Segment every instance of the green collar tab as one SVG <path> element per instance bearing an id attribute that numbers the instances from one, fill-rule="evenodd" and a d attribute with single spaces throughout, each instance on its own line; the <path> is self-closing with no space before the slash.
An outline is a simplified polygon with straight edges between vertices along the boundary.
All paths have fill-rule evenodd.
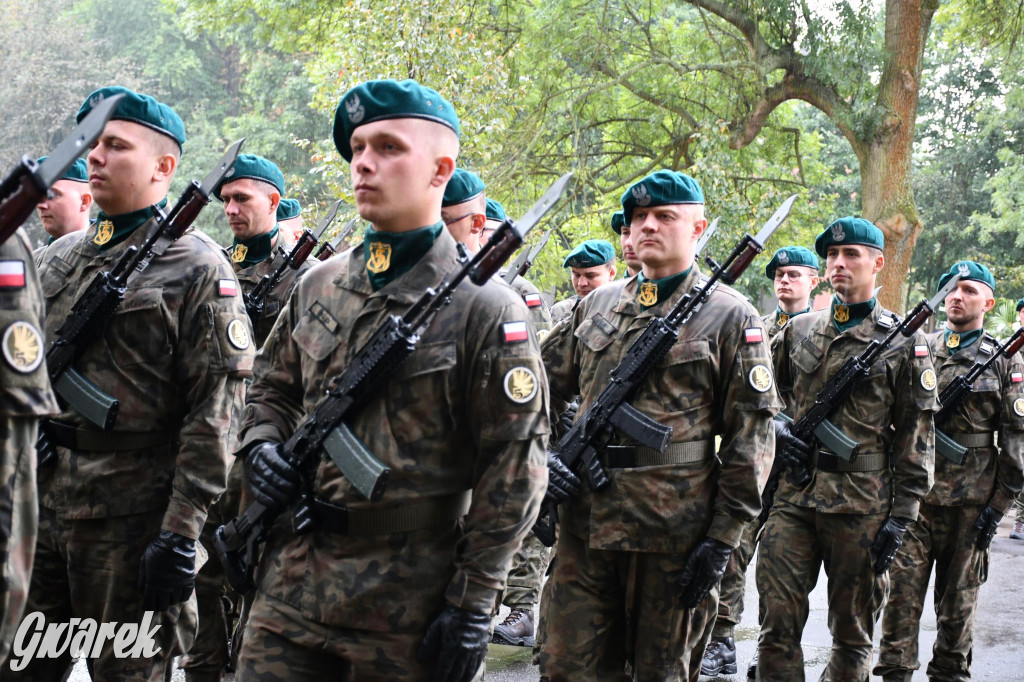
<path id="1" fill-rule="evenodd" d="M 839 300 L 837 295 L 834 294 L 831 305 L 831 320 L 837 330 L 841 333 L 857 325 L 870 315 L 874 308 L 877 300 L 875 297 L 863 302 L 848 304 Z"/>
<path id="2" fill-rule="evenodd" d="M 952 355 L 976 342 L 983 335 L 984 331 L 982 328 L 965 332 L 956 332 L 947 328 L 944 331 L 944 338 L 946 347 Z"/>
<path id="3" fill-rule="evenodd" d="M 123 242 L 138 228 L 156 214 L 152 206 L 147 207 L 131 212 L 115 216 L 109 216 L 104 213 L 100 212 L 96 221 L 92 242 L 100 252 L 104 252 Z M 157 206 L 164 208 L 168 202 L 165 197 Z"/>
<path id="4" fill-rule="evenodd" d="M 658 279 L 647 279 L 642 272 L 637 275 L 638 289 L 637 300 L 644 311 L 659 304 L 669 298 L 690 273 L 693 265 L 681 273 Z"/>
<path id="5" fill-rule="evenodd" d="M 275 224 L 271 231 L 245 239 L 234 238 L 229 258 L 233 263 L 237 263 L 246 268 L 264 261 L 271 257 L 273 253 L 273 242 L 279 232 L 279 226 Z"/>
<path id="6" fill-rule="evenodd" d="M 373 290 L 377 291 L 409 271 L 432 247 L 444 227 L 443 221 L 436 224 L 407 232 L 397 233 L 377 231 L 372 226 L 367 228 L 363 243 L 363 252 L 368 276 Z"/>
<path id="7" fill-rule="evenodd" d="M 810 307 L 809 306 L 805 309 L 801 311 L 793 313 L 787 313 L 777 306 L 775 314 L 775 324 L 781 329 L 793 318 L 799 315 L 804 314 L 810 311 Z"/>

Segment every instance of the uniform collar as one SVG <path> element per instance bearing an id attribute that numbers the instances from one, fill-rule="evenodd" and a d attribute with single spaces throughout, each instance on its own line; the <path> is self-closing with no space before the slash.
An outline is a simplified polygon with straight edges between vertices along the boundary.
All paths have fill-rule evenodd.
<path id="1" fill-rule="evenodd" d="M 435 224 L 401 233 L 378 231 L 371 226 L 366 230 L 362 251 L 366 272 L 372 287 L 375 291 L 379 291 L 393 281 L 399 279 L 408 272 L 430 251 L 438 237 L 444 230 L 444 223 L 440 221 Z"/>
<path id="2" fill-rule="evenodd" d="M 237 264 L 244 268 L 251 267 L 272 257 L 274 241 L 279 232 L 279 225 L 275 224 L 271 231 L 244 239 L 234 238 L 229 254 L 229 258 L 233 264 Z"/>
<path id="3" fill-rule="evenodd" d="M 157 213 L 152 205 L 138 210 L 110 217 L 101 211 L 94 226 L 90 240 L 100 252 L 104 252 L 123 242 L 141 226 Z M 167 201 L 166 197 L 157 205 L 161 208 L 166 207 Z"/>
<path id="4" fill-rule="evenodd" d="M 776 326 L 781 329 L 793 318 L 811 311 L 810 305 L 804 310 L 792 313 L 788 313 L 782 310 L 781 307 L 777 306 L 773 321 Z"/>
<path id="5" fill-rule="evenodd" d="M 949 349 L 951 355 L 956 354 L 974 344 L 977 340 L 983 336 L 984 332 L 982 328 L 965 332 L 956 332 L 946 328 L 943 332 L 944 345 Z"/>
<path id="6" fill-rule="evenodd" d="M 456 243 L 448 231 L 442 229 L 430 248 L 408 272 L 396 278 L 375 292 L 371 285 L 368 271 L 365 266 L 365 246 L 359 245 L 349 251 L 345 267 L 335 276 L 334 283 L 339 287 L 384 301 L 391 300 L 401 303 L 411 304 L 417 301 L 427 287 L 437 287 L 444 277 L 458 267 Z"/>

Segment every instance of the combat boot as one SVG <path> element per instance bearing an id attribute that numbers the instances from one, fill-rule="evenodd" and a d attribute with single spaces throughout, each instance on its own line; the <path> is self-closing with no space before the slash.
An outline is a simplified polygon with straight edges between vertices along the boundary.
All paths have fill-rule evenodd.
<path id="1" fill-rule="evenodd" d="M 748 664 L 747 672 L 747 676 L 748 680 L 756 680 L 757 676 L 758 658 L 758 650 L 755 648 L 753 657 Z"/>
<path id="2" fill-rule="evenodd" d="M 530 647 L 535 646 L 535 631 L 533 610 L 530 608 L 526 609 L 514 608 L 502 623 L 495 626 L 491 641 L 497 644 Z"/>
<path id="3" fill-rule="evenodd" d="M 1014 524 L 1013 529 L 1009 536 L 1011 539 L 1015 539 L 1019 540 L 1024 539 L 1024 520 L 1016 520 Z"/>
<path id="4" fill-rule="evenodd" d="M 701 669 L 701 674 L 711 676 L 735 674 L 737 672 L 735 639 L 731 636 L 723 638 L 713 638 L 709 641 L 702 660 Z"/>

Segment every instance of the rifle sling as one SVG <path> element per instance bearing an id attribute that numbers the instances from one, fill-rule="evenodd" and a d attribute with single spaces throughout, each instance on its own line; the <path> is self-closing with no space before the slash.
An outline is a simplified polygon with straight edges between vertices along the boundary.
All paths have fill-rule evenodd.
<path id="1" fill-rule="evenodd" d="M 176 434 L 164 432 L 140 432 L 112 431 L 108 432 L 77 428 L 71 425 L 54 420 L 46 420 L 44 428 L 49 437 L 56 445 L 73 450 L 102 452 L 131 451 L 150 449 L 161 447 L 169 447 L 174 444 Z"/>
<path id="2" fill-rule="evenodd" d="M 714 439 L 707 439 L 698 441 L 671 443 L 663 453 L 642 445 L 631 446 L 611 445 L 606 447 L 602 458 L 605 466 L 611 468 L 631 468 L 664 465 L 681 465 L 702 463 L 712 458 L 715 453 L 715 446 Z"/>
<path id="3" fill-rule="evenodd" d="M 409 532 L 449 525 L 468 513 L 471 500 L 471 491 L 467 490 L 456 494 L 413 502 L 386 509 L 352 509 L 330 503 L 320 498 L 315 498 L 313 502 L 316 529 L 344 535 L 365 536 L 384 535 Z"/>
<path id="4" fill-rule="evenodd" d="M 812 456 L 812 467 L 820 471 L 835 473 L 854 473 L 880 471 L 888 468 L 888 457 L 887 453 L 861 454 L 852 463 L 836 455 L 825 450 L 820 450 Z"/>

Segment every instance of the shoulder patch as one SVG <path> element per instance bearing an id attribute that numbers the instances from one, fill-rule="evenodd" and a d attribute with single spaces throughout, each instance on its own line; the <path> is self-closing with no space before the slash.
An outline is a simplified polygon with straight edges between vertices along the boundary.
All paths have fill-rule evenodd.
<path id="1" fill-rule="evenodd" d="M 931 392 L 936 386 L 936 376 L 933 369 L 929 368 L 922 372 L 920 379 L 920 383 L 923 388 Z"/>
<path id="2" fill-rule="evenodd" d="M 922 357 L 928 357 L 929 353 L 927 345 L 921 345 L 919 344 L 914 346 L 914 356 L 919 358 Z"/>
<path id="3" fill-rule="evenodd" d="M 1013 409 L 1016 415 L 1024 417 L 1024 398 L 1019 398 L 1014 401 L 1013 405 Z"/>
<path id="4" fill-rule="evenodd" d="M 240 350 L 244 350 L 248 348 L 250 344 L 249 335 L 244 324 L 241 319 L 235 318 L 229 324 L 227 328 L 227 337 L 232 346 Z"/>
<path id="5" fill-rule="evenodd" d="M 237 296 L 237 282 L 233 279 L 220 279 L 218 282 L 218 295 L 221 297 L 233 297 Z"/>
<path id="6" fill-rule="evenodd" d="M 1010 378 L 1012 383 L 1019 383 L 1024 382 L 1024 373 L 1020 372 L 1012 372 Z"/>
<path id="7" fill-rule="evenodd" d="M 516 366 L 507 372 L 503 380 L 503 388 L 506 395 L 513 403 L 524 404 L 530 402 L 536 395 L 539 389 L 539 383 L 536 375 L 530 368 L 523 366 Z"/>
<path id="8" fill-rule="evenodd" d="M 534 308 L 542 306 L 543 301 L 539 293 L 528 293 L 523 295 L 523 299 L 526 304 L 528 308 Z"/>
<path id="9" fill-rule="evenodd" d="M 15 321 L 4 331 L 1 342 L 3 358 L 13 370 L 22 374 L 28 374 L 36 370 L 44 360 L 43 343 L 41 334 L 33 325 L 25 321 Z"/>
<path id="10" fill-rule="evenodd" d="M 528 327 L 526 321 L 515 321 L 511 322 L 503 323 L 502 327 L 503 335 L 503 339 L 505 343 L 509 343 L 526 341 L 529 337 Z"/>
<path id="11" fill-rule="evenodd" d="M 767 392 L 772 387 L 773 381 L 771 372 L 764 364 L 758 364 L 751 369 L 748 375 L 748 379 L 751 386 L 755 390 L 761 393 Z"/>
<path id="12" fill-rule="evenodd" d="M 0 260 L 0 288 L 24 288 L 26 284 L 25 265 L 22 260 Z"/>
<path id="13" fill-rule="evenodd" d="M 744 336 L 746 343 L 759 343 L 763 341 L 763 333 L 761 327 L 751 327 L 744 330 Z"/>

